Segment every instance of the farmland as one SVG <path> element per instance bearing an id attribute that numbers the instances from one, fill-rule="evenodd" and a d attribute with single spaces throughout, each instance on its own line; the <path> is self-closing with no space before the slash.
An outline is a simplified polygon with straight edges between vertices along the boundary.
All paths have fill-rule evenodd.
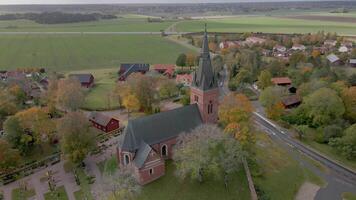
<path id="1" fill-rule="evenodd" d="M 176 26 L 177 31 L 185 31 L 192 32 L 201 31 L 201 27 L 206 23 L 207 23 L 210 31 L 217 32 L 255 32 L 278 33 L 305 33 L 321 31 L 332 32 L 336 32 L 340 34 L 351 35 L 355 34 L 356 30 L 356 23 L 334 22 L 328 21 L 324 21 L 305 19 L 290 19 L 283 16 L 274 17 L 266 16 L 250 16 L 244 15 L 240 16 L 222 18 L 195 20 L 179 22 Z"/>
<path id="2" fill-rule="evenodd" d="M 72 71 L 84 69 L 93 69 L 112 68 L 117 66 L 123 62 L 171 63 L 175 62 L 177 55 L 183 52 L 189 52 L 189 49 L 159 36 L 147 35 L 53 35 L 0 35 L 0 69 L 11 69 L 27 67 L 43 67 L 50 70 L 63 71 Z"/>

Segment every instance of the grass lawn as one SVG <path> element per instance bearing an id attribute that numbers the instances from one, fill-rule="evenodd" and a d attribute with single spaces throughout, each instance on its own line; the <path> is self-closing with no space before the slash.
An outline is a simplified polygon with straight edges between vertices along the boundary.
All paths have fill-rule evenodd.
<path id="1" fill-rule="evenodd" d="M 77 169 L 77 174 L 79 178 L 80 182 L 80 187 L 82 188 L 78 191 L 74 193 L 76 200 L 81 200 L 85 199 L 90 200 L 94 200 L 93 195 L 92 197 L 89 181 L 87 176 L 83 170 L 84 169 Z"/>
<path id="2" fill-rule="evenodd" d="M 294 198 L 300 187 L 305 181 L 308 181 L 318 185 L 324 185 L 323 180 L 318 177 L 308 170 L 303 167 L 295 160 L 283 149 L 275 143 L 265 134 L 259 133 L 257 136 L 257 140 L 256 157 L 259 164 L 262 168 L 263 174 L 262 176 L 258 176 L 254 178 L 255 184 L 259 186 L 271 199 L 276 200 L 295 199 Z"/>
<path id="3" fill-rule="evenodd" d="M 35 190 L 33 189 L 31 189 L 27 191 L 23 192 L 18 188 L 17 188 L 12 191 L 12 200 L 20 200 L 27 199 L 31 197 L 35 196 Z"/>
<path id="4" fill-rule="evenodd" d="M 45 200 L 68 200 L 68 197 L 66 192 L 64 186 L 61 186 L 60 188 L 59 186 L 55 192 L 49 192 L 44 194 Z"/>
<path id="5" fill-rule="evenodd" d="M 137 199 L 140 200 L 150 200 L 154 199 L 158 200 L 173 199 L 196 200 L 199 199 L 206 200 L 225 199 L 223 200 L 234 199 L 245 200 L 250 199 L 250 194 L 245 174 L 243 170 L 242 170 L 233 176 L 229 186 L 228 190 L 226 190 L 224 185 L 223 180 L 215 180 L 209 179 L 201 184 L 197 182 L 188 180 L 181 182 L 174 176 L 174 166 L 172 162 L 168 162 L 166 169 L 166 175 L 158 180 L 143 187 L 143 189 L 140 195 Z"/>
<path id="6" fill-rule="evenodd" d="M 98 167 L 101 173 L 103 174 L 104 172 L 109 173 L 114 173 L 118 168 L 118 162 L 116 156 L 114 155 L 113 157 L 109 159 L 102 162 L 98 163 Z"/>
<path id="7" fill-rule="evenodd" d="M 356 200 L 356 194 L 352 193 L 344 193 L 342 196 L 344 200 Z"/>
<path id="8" fill-rule="evenodd" d="M 329 21 L 302 20 L 296 19 L 289 19 L 277 17 L 259 16 L 237 16 L 233 18 L 212 19 L 204 20 L 200 20 L 182 21 L 176 25 L 177 30 L 182 31 L 190 31 L 194 32 L 203 30 L 204 22 L 208 24 L 209 31 L 216 32 L 256 32 L 279 33 L 304 33 L 315 32 L 324 30 L 326 32 L 336 32 L 342 34 L 350 34 L 354 35 L 356 31 L 356 23 L 329 22 Z"/>
<path id="9" fill-rule="evenodd" d="M 180 45 L 165 38 L 154 35 L 55 35 L 0 35 L 0 69 L 12 69 L 30 67 L 41 67 L 56 71 L 74 71 L 88 69 L 118 68 L 120 63 L 129 62 L 143 62 L 152 64 L 163 63 L 175 63 L 177 56 L 181 53 L 187 53 L 193 51 L 185 47 Z"/>
<path id="10" fill-rule="evenodd" d="M 51 25 L 43 24 L 39 24 L 33 21 L 27 20 L 18 20 L 0 21 L 0 32 L 158 32 L 167 28 L 175 21 L 167 21 L 160 23 L 148 23 L 147 18 L 127 15 L 123 18 L 114 19 L 110 20 L 102 20 L 91 22 L 70 23 L 66 24 L 55 24 Z"/>

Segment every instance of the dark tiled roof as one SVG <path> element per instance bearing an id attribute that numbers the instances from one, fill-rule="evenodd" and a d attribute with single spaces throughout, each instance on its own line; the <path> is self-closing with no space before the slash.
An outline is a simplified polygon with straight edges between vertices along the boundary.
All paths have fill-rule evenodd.
<path id="1" fill-rule="evenodd" d="M 132 120 L 129 120 L 128 124 L 124 132 L 124 138 L 122 144 L 120 144 L 122 149 L 128 151 L 133 152 L 139 148 L 142 142 L 144 142 L 150 145 L 156 144 L 169 139 L 176 137 L 183 132 L 187 132 L 202 124 L 202 120 L 197 104 L 186 106 L 172 110 L 148 116 Z"/>
<path id="2" fill-rule="evenodd" d="M 215 74 L 214 73 L 211 62 L 210 55 L 207 31 L 205 30 L 203 41 L 203 45 L 201 51 L 201 52 L 198 69 L 194 74 L 193 77 L 192 86 L 200 89 L 204 91 L 212 89 L 217 87 L 218 86 L 217 82 L 217 78 Z"/>
<path id="3" fill-rule="evenodd" d="M 91 74 L 73 74 L 69 75 L 70 78 L 74 78 L 78 79 L 80 83 L 89 83 L 91 82 L 91 78 L 94 76 Z"/>
<path id="4" fill-rule="evenodd" d="M 119 69 L 119 74 L 123 74 L 121 76 L 125 77 L 125 78 L 129 76 L 131 74 L 137 72 L 145 72 L 149 71 L 150 64 L 137 64 L 131 63 L 133 64 L 121 64 L 120 71 Z"/>
<path id="5" fill-rule="evenodd" d="M 137 152 L 133 161 L 136 166 L 136 167 L 141 168 L 144 164 L 148 156 L 152 149 L 147 143 L 143 142 L 142 142 Z"/>
<path id="6" fill-rule="evenodd" d="M 282 99 L 282 101 L 283 105 L 288 106 L 290 106 L 296 104 L 301 103 L 301 98 L 297 95 L 291 95 L 293 96 L 289 96 Z"/>
<path id="7" fill-rule="evenodd" d="M 100 125 L 105 126 L 107 126 L 110 121 L 111 121 L 112 117 L 110 117 L 101 113 L 97 112 L 91 112 L 89 118 L 91 120 L 95 122 Z"/>

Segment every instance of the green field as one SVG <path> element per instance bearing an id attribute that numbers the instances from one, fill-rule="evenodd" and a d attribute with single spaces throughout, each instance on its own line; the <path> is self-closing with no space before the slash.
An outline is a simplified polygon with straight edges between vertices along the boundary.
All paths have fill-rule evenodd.
<path id="1" fill-rule="evenodd" d="M 148 23 L 146 18 L 144 18 L 129 16 L 130 17 L 110 20 L 103 20 L 92 22 L 73 23 L 67 24 L 57 24 L 51 25 L 41 24 L 28 20 L 18 20 L 0 21 L 0 32 L 137 32 L 158 32 L 167 28 L 175 21 L 169 21 L 158 23 Z"/>
<path id="2" fill-rule="evenodd" d="M 323 30 L 327 32 L 336 32 L 341 34 L 354 35 L 356 32 L 356 23 L 329 22 L 327 21 L 305 20 L 289 19 L 279 17 L 257 16 L 237 16 L 232 18 L 214 19 L 200 20 L 182 21 L 176 25 L 177 30 L 181 31 L 185 31 L 192 32 L 202 31 L 202 27 L 204 27 L 204 23 L 208 24 L 209 31 L 216 32 L 255 32 L 278 33 L 305 33 L 321 31 Z"/>
<path id="3" fill-rule="evenodd" d="M 137 200 L 150 200 L 155 199 L 159 200 L 172 199 L 197 200 L 197 199 L 208 200 L 224 199 L 225 200 L 235 199 L 242 200 L 246 200 L 250 199 L 250 193 L 244 170 L 241 170 L 231 178 L 229 186 L 227 191 L 224 185 L 224 180 L 214 180 L 211 178 L 207 180 L 200 184 L 200 183 L 194 181 L 186 180 L 180 183 L 179 179 L 174 176 L 174 166 L 172 162 L 168 162 L 166 169 L 166 175 L 161 178 L 160 179 L 149 184 L 144 187 L 141 194 Z"/>
<path id="4" fill-rule="evenodd" d="M 263 175 L 254 178 L 255 184 L 262 188 L 265 193 L 271 198 L 269 199 L 277 200 L 294 199 L 296 194 L 303 183 L 307 181 L 316 184 L 320 186 L 324 185 L 324 181 L 304 167 L 299 164 L 298 161 L 294 160 L 285 150 L 280 147 L 270 139 L 267 135 L 261 133 L 257 135 L 257 146 L 256 157 L 259 164 L 263 171 Z"/>
<path id="5" fill-rule="evenodd" d="M 61 71 L 72 71 L 84 69 L 97 69 L 118 67 L 120 63 L 127 62 L 167 63 L 174 63 L 179 53 L 192 51 L 187 48 L 159 36 L 147 35 L 0 35 L 0 69 L 11 69 L 29 67 L 43 67 L 50 70 Z"/>

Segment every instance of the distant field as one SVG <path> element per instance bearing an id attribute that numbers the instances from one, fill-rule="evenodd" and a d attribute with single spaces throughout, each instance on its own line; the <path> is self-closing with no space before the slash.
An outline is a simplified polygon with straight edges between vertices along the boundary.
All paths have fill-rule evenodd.
<path id="1" fill-rule="evenodd" d="M 0 32 L 158 32 L 167 28 L 175 22 L 171 21 L 159 23 L 148 23 L 146 18 L 142 18 L 142 16 L 131 16 L 125 16 L 125 18 L 122 18 L 110 20 L 102 20 L 94 22 L 87 22 L 77 23 L 63 24 L 49 25 L 39 24 L 29 20 L 20 20 L 0 21 Z"/>
<path id="2" fill-rule="evenodd" d="M 219 19 L 197 20 L 185 21 L 181 22 L 176 25 L 177 30 L 181 31 L 185 31 L 192 32 L 201 31 L 204 26 L 204 22 L 208 24 L 209 31 L 222 32 L 256 32 L 279 33 L 307 33 L 321 31 L 323 30 L 327 32 L 336 32 L 341 34 L 345 34 L 352 35 L 356 34 L 356 23 L 344 23 L 338 22 L 322 21 L 299 19 L 289 19 L 280 17 L 246 16 L 239 16 L 241 17 Z"/>
<path id="3" fill-rule="evenodd" d="M 147 35 L 0 35 L 0 69 L 11 69 L 29 67 L 43 67 L 50 70 L 63 71 L 71 71 L 85 69 L 97 69 L 117 67 L 121 62 L 136 62 L 159 63 L 174 63 L 179 53 L 188 52 L 192 51 L 187 48 L 159 36 Z"/>

